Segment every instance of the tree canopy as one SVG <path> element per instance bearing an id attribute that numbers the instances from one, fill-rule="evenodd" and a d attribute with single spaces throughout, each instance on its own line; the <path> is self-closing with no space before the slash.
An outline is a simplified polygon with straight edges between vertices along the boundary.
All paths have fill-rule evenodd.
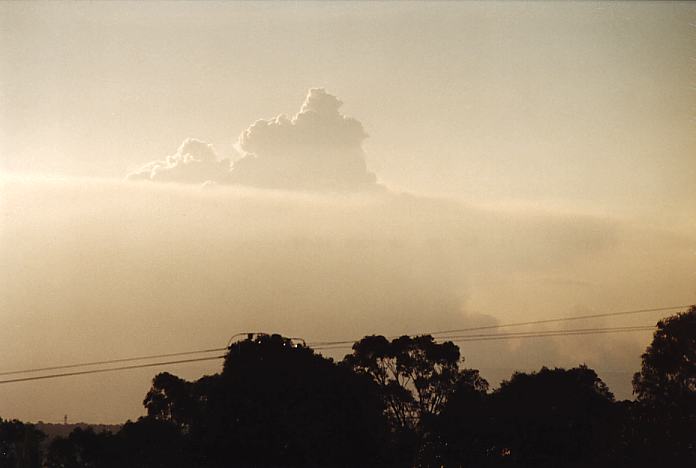
<path id="1" fill-rule="evenodd" d="M 310 348 L 278 335 L 260 335 L 231 345 L 225 360 L 222 373 L 202 378 L 195 382 L 187 382 L 168 374 L 156 376 L 145 402 L 150 417 L 171 422 L 187 434 L 196 451 L 198 462 L 212 466 L 226 466 L 227 460 L 234 459 L 242 466 L 346 466 L 378 464 L 387 428 L 382 405 L 375 386 L 369 379 L 314 353 Z"/>
<path id="2" fill-rule="evenodd" d="M 641 370 L 634 375 L 633 381 L 634 391 L 639 401 L 651 401 L 662 405 L 677 404 L 693 404 L 696 397 L 696 306 L 693 306 L 687 311 L 659 321 L 652 342 L 643 355 Z"/>
<path id="3" fill-rule="evenodd" d="M 364 338 L 353 345 L 353 353 L 346 356 L 342 362 L 354 371 L 368 375 L 379 385 L 391 419 L 401 427 L 415 428 L 429 418 L 439 413 L 449 397 L 456 387 L 460 377 L 459 365 L 460 355 L 458 347 L 451 342 L 437 343 L 431 335 L 414 336 L 402 336 L 389 341 L 385 337 L 372 335 Z"/>
<path id="4" fill-rule="evenodd" d="M 646 444 L 636 444 L 634 450 L 642 455 L 643 459 L 661 463 L 667 462 L 676 465 L 690 464 L 696 467 L 696 306 L 692 306 L 689 310 L 659 321 L 651 343 L 642 357 L 641 370 L 635 374 L 633 380 L 634 392 L 637 397 L 637 403 L 633 409 L 632 416 L 635 420 L 633 426 L 635 433 L 634 440 L 651 441 L 650 449 L 646 449 Z"/>
<path id="5" fill-rule="evenodd" d="M 659 322 L 653 340 L 642 358 L 642 369 L 633 377 L 637 400 L 618 402 L 594 370 L 584 365 L 568 369 L 543 367 L 537 372 L 516 372 L 493 391 L 477 370 L 463 368 L 459 349 L 453 342 L 438 342 L 430 335 L 389 339 L 382 336 L 367 336 L 355 343 L 351 352 L 339 364 L 316 353 L 303 343 L 277 335 L 255 334 L 230 346 L 221 371 L 190 382 L 167 372 L 156 375 L 144 400 L 147 415 L 113 433 L 80 428 L 46 443 L 42 433 L 26 423 L 0 420 L 0 468 L 125 468 L 330 467 L 535 467 L 696 466 L 696 419 L 695 398 L 696 307 Z"/>

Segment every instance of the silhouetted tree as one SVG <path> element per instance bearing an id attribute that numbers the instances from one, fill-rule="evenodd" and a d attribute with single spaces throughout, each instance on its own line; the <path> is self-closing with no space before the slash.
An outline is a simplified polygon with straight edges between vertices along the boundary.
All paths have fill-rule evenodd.
<path id="1" fill-rule="evenodd" d="M 459 348 L 451 342 L 437 343 L 431 335 L 411 337 L 403 336 L 389 341 L 384 336 L 365 336 L 353 345 L 353 353 L 344 357 L 343 364 L 358 373 L 370 376 L 378 386 L 392 427 L 392 457 L 395 463 L 407 465 L 432 463 L 439 446 L 439 436 L 433 432 L 436 419 L 456 389 L 471 377 L 470 371 L 459 371 L 460 355 Z"/>
<path id="2" fill-rule="evenodd" d="M 354 371 L 369 375 L 379 386 L 390 417 L 394 424 L 401 427 L 415 428 L 431 416 L 439 413 L 456 386 L 459 378 L 459 367 L 460 355 L 458 347 L 451 342 L 438 343 L 429 335 L 412 337 L 404 336 L 388 341 L 385 337 L 372 335 L 364 338 L 353 345 L 353 353 L 346 356 L 342 362 Z"/>
<path id="3" fill-rule="evenodd" d="M 45 438 L 45 434 L 38 430 L 32 424 L 25 424 L 17 420 L 3 421 L 0 417 L 0 468 L 41 468 L 42 456 L 40 445 L 41 441 Z"/>
<path id="4" fill-rule="evenodd" d="M 543 368 L 534 374 L 515 373 L 509 381 L 504 381 L 501 386 L 492 396 L 490 408 L 494 426 L 499 432 L 495 437 L 496 443 L 492 448 L 499 461 L 522 467 L 562 467 L 598 466 L 611 456 L 613 435 L 616 431 L 616 415 L 613 409 L 613 395 L 593 370 L 583 366 L 571 369 L 553 369 Z"/>
<path id="5" fill-rule="evenodd" d="M 200 396 L 197 391 L 196 384 L 184 380 L 167 372 L 157 374 L 153 380 L 152 387 L 148 392 L 143 403 L 149 415 L 156 419 L 170 422 L 176 426 L 184 433 L 188 432 L 190 426 L 200 410 Z"/>
<path id="6" fill-rule="evenodd" d="M 188 459 L 181 432 L 174 424 L 150 418 L 141 418 L 135 422 L 128 422 L 115 434 L 108 432 L 95 433 L 91 428 L 84 429 L 76 428 L 66 437 L 56 437 L 49 446 L 45 464 L 45 468 L 183 468 L 192 466 Z"/>
<path id="7" fill-rule="evenodd" d="M 81 468 L 84 466 L 83 461 L 79 455 L 79 450 L 70 438 L 58 436 L 50 442 L 45 463 L 46 468 Z"/>
<path id="8" fill-rule="evenodd" d="M 123 454 L 116 445 L 115 436 L 109 432 L 96 433 L 90 428 L 84 429 L 77 427 L 66 437 L 55 437 L 49 446 L 45 464 L 46 468 L 116 468 L 119 464 Z"/>
<path id="9" fill-rule="evenodd" d="M 633 438 L 632 451 L 640 454 L 640 460 L 646 463 L 667 463 L 673 465 L 696 466 L 696 305 L 687 311 L 659 321 L 651 343 L 642 357 L 641 371 L 635 374 L 633 380 L 634 392 L 637 396 L 637 403 L 631 407 Z"/>
<path id="10" fill-rule="evenodd" d="M 188 468 L 192 466 L 187 446 L 182 433 L 175 424 L 146 417 L 134 422 L 127 422 L 116 435 L 115 446 L 119 453 L 117 458 L 121 460 L 120 466 L 135 468 Z"/>
<path id="11" fill-rule="evenodd" d="M 460 369 L 460 349 L 451 342 L 437 343 L 431 335 L 390 339 L 370 335 L 355 343 L 352 351 L 339 365 L 317 354 L 309 347 L 278 335 L 254 335 L 230 346 L 221 372 L 190 382 L 168 373 L 157 374 L 143 402 L 149 415 L 124 425 L 116 434 L 77 428 L 67 436 L 53 439 L 42 466 L 40 444 L 44 434 L 18 421 L 0 421 L 0 468 L 123 468 L 332 467 L 372 466 L 407 467 L 611 467 L 696 466 L 696 308 L 661 321 L 633 382 L 637 400 L 616 403 L 610 391 L 593 370 L 583 365 L 569 370 L 542 368 L 538 373 L 516 373 L 493 393 L 476 369 Z"/>
<path id="12" fill-rule="evenodd" d="M 696 396 L 696 306 L 692 306 L 688 311 L 659 321 L 651 344 L 642 356 L 642 364 L 641 371 L 635 374 L 633 379 L 634 391 L 639 401 L 645 401 L 660 405 L 680 405 L 693 403 Z"/>
<path id="13" fill-rule="evenodd" d="M 459 380 L 456 387 L 439 416 L 435 421 L 433 430 L 434 436 L 433 451 L 428 458 L 431 462 L 429 466 L 470 466 L 481 467 L 492 461 L 497 461 L 496 457 L 489 456 L 496 450 L 495 430 L 491 416 L 490 400 L 488 392 L 489 386 L 488 382 L 480 376 L 478 370 L 466 369 L 461 371 Z"/>
<path id="14" fill-rule="evenodd" d="M 261 335 L 233 344 L 230 348 L 221 374 L 206 377 L 190 384 L 165 374 L 157 376 L 145 402 L 150 416 L 163 421 L 170 421 L 184 431 L 195 458 L 194 465 L 214 467 L 241 466 L 358 466 L 383 465 L 386 461 L 381 457 L 386 439 L 386 422 L 381 401 L 371 380 L 316 354 L 309 348 L 277 335 Z"/>

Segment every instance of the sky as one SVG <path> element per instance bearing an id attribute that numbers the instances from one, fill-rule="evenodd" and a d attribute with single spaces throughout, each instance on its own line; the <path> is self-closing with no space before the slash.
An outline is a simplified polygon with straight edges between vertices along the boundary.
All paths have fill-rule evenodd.
<path id="1" fill-rule="evenodd" d="M 261 2 L 0 3 L 0 323 L 0 371 L 224 345 L 232 334 L 249 329 L 279 331 L 312 340 L 358 338 L 367 333 L 393 334 L 694 303 L 696 292 L 696 5 L 676 2 L 509 2 L 377 3 Z M 119 422 L 142 414 L 142 402 L 155 368 L 122 373 L 0 385 L 0 417 L 53 421 Z M 466 366 L 478 367 L 494 385 L 517 369 L 586 364 L 596 368 L 619 398 L 630 398 L 630 379 L 651 336 L 647 333 L 462 345 Z M 656 314 L 566 326 L 654 325 Z M 214 363 L 168 368 L 190 379 L 217 370 Z"/>

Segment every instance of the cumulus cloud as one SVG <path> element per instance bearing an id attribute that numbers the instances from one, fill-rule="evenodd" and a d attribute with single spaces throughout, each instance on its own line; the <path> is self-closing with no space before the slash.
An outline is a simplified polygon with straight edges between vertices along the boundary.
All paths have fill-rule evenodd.
<path id="1" fill-rule="evenodd" d="M 247 155 L 234 164 L 232 178 L 233 182 L 259 187 L 319 190 L 350 190 L 375 188 L 376 176 L 367 170 L 362 144 L 367 135 L 359 121 L 345 116 L 340 111 L 342 102 L 322 89 L 310 89 L 300 111 L 292 118 L 281 115 L 271 120 L 259 120 L 243 132 L 239 139 L 239 146 Z"/>
<path id="2" fill-rule="evenodd" d="M 375 175 L 367 169 L 362 144 L 367 135 L 359 121 L 344 115 L 340 112 L 341 100 L 322 89 L 310 89 L 298 113 L 292 118 L 282 115 L 270 120 L 258 120 L 243 132 L 238 139 L 238 146 L 244 155 L 230 167 L 229 160 L 219 160 L 210 146 L 197 140 L 186 140 L 177 153 L 163 160 L 150 163 L 128 177 L 135 180 L 169 181 L 187 183 L 202 183 L 208 181 L 235 184 L 259 188 L 341 192 L 373 190 L 379 187 Z"/>
<path id="3" fill-rule="evenodd" d="M 152 161 L 128 176 L 128 180 L 146 180 L 185 183 L 224 182 L 229 178 L 230 159 L 222 159 L 218 157 L 212 145 L 190 137 L 182 143 L 175 154 L 169 156 L 162 160 Z"/>

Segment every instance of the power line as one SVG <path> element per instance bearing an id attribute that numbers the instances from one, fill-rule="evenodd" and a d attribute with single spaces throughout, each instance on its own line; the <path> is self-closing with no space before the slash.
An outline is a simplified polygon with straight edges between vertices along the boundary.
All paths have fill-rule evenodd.
<path id="1" fill-rule="evenodd" d="M 463 335 L 442 338 L 458 343 L 463 342 L 488 341 L 531 338 L 553 337 L 601 334 L 626 332 L 645 331 L 654 330 L 654 326 L 634 326 L 622 328 L 621 327 L 602 329 L 559 330 L 540 332 L 507 333 L 483 335 Z M 321 350 L 345 349 L 352 348 L 351 344 L 342 343 L 336 344 L 316 346 L 312 349 Z"/>
<path id="2" fill-rule="evenodd" d="M 541 331 L 511 332 L 492 334 L 478 334 L 439 336 L 434 337 L 438 339 L 448 339 L 455 342 L 483 341 L 498 340 L 598 334 L 652 330 L 655 326 L 644 326 L 608 327 Z M 681 309 L 689 307 L 689 305 L 676 306 L 615 312 L 521 322 L 487 326 L 473 327 L 423 333 L 419 335 L 440 335 L 448 333 L 453 333 L 559 322 L 595 318 Z M 45 367 L 13 371 L 0 372 L 0 376 L 33 373 L 47 371 L 136 361 L 223 351 L 229 347 L 207 349 L 124 358 Z M 0 384 L 90 374 L 159 366 L 165 365 L 221 359 L 226 356 L 209 357 L 142 364 L 103 369 L 96 369 L 5 380 L 1 380 Z M 326 350 L 350 348 L 358 340 L 346 340 L 342 341 L 329 341 L 309 343 L 310 347 L 317 350 Z M 396 338 L 403 335 L 395 335 L 387 338 Z M 245 335 L 240 333 L 234 336 L 230 341 L 235 337 Z"/>
<path id="3" fill-rule="evenodd" d="M 63 377 L 82 375 L 101 373 L 118 371 L 167 365 L 206 361 L 224 358 L 226 356 L 215 356 L 213 357 L 197 358 L 182 360 L 160 362 L 144 364 L 116 367 L 114 368 L 98 369 L 46 375 L 20 378 L 5 380 L 1 380 L 0 384 L 4 384 L 28 381 L 47 379 Z"/>
<path id="4" fill-rule="evenodd" d="M 453 333 L 465 331 L 472 331 L 508 327 L 542 324 L 586 319 L 628 315 L 643 313 L 665 311 L 688 308 L 691 305 L 681 305 L 679 306 L 663 307 L 659 308 L 643 309 L 603 313 L 586 315 L 539 320 L 524 322 L 511 323 L 499 325 L 495 325 L 457 329 L 437 331 L 427 333 L 432 335 L 448 333 Z"/>
<path id="5" fill-rule="evenodd" d="M 507 332 L 492 334 L 472 334 L 460 335 L 438 336 L 434 338 L 442 340 L 448 339 L 449 340 L 457 339 L 499 337 L 513 337 L 529 335 L 533 335 L 551 333 L 567 333 L 584 334 L 596 332 L 598 333 L 616 331 L 634 331 L 651 330 L 655 328 L 653 325 L 638 325 L 636 326 L 604 327 L 593 328 L 575 329 L 543 330 L 535 330 L 520 332 Z"/>
<path id="6" fill-rule="evenodd" d="M 75 368 L 118 363 L 138 361 L 143 360 L 156 359 L 179 356 L 198 354 L 203 354 L 213 352 L 223 351 L 228 348 L 215 348 L 199 350 L 161 354 L 107 360 L 87 362 L 64 365 L 60 365 L 45 367 L 11 371 L 0 372 L 0 376 L 41 372 L 55 370 Z"/>
<path id="7" fill-rule="evenodd" d="M 484 338 L 466 338 L 464 337 L 451 340 L 455 342 L 484 341 L 507 339 L 530 338 L 564 336 L 591 335 L 596 334 L 603 334 L 640 331 L 649 331 L 654 329 L 654 327 L 632 327 L 627 329 L 613 330 L 583 331 L 578 332 L 574 331 L 561 331 L 549 333 L 543 333 L 509 336 L 511 335 L 492 336 Z"/>
<path id="8" fill-rule="evenodd" d="M 538 331 L 512 332 L 497 334 L 481 334 L 438 336 L 437 339 L 459 340 L 478 338 L 484 339 L 495 338 L 509 338 L 522 337 L 529 335 L 539 336 L 553 333 L 576 334 L 590 332 L 595 332 L 599 333 L 611 331 L 631 331 L 650 330 L 655 327 L 646 325 L 644 326 L 608 327 L 579 329 L 554 330 Z M 169 357 L 208 353 L 227 350 L 226 346 L 225 348 L 214 348 L 181 352 L 151 355 L 71 364 L 53 366 L 20 370 L 0 372 L 0 376 L 33 373 L 54 370 L 66 369 L 118 363 Z M 313 349 L 332 349 L 337 343 L 328 345 L 313 346 Z M 339 349 L 351 347 L 356 340 L 350 342 L 350 346 L 336 346 L 335 349 Z"/>
<path id="9" fill-rule="evenodd" d="M 591 329 L 561 330 L 546 332 L 529 332 L 481 335 L 464 335 L 451 337 L 451 341 L 458 342 L 480 341 L 560 336 L 570 336 L 596 334 L 652 330 L 654 326 L 636 326 L 632 327 L 618 327 L 603 329 Z M 225 358 L 225 355 L 217 356 L 142 364 L 102 369 L 97 369 L 19 378 L 4 380 L 0 381 L 0 384 L 5 384 L 73 376 L 129 370 L 166 365 L 189 363 L 221 359 Z M 326 350 L 348 348 L 347 344 L 346 345 L 317 346 L 313 349 Z M 64 367 L 74 367 L 79 365 L 63 366 Z M 138 358 L 126 358 L 133 361 Z M 201 350 L 200 353 L 211 350 Z M 184 353 L 169 353 L 175 355 Z M 114 362 L 119 360 L 110 360 Z"/>
<path id="10" fill-rule="evenodd" d="M 576 316 L 556 318 L 522 322 L 473 327 L 445 330 L 426 332 L 417 335 L 437 335 L 449 333 L 454 333 L 495 329 L 521 326 L 542 324 L 596 318 L 637 314 L 643 313 L 674 310 L 687 308 L 691 305 L 683 305 L 679 306 L 675 306 L 645 309 L 641 309 Z M 333 341 L 315 342 L 311 344 L 321 346 L 328 345 L 351 344 L 356 340 L 343 340 L 341 341 Z M 397 338 L 403 335 L 394 335 L 386 337 L 390 339 Z M 418 334 L 410 334 L 406 336 L 414 336 Z"/>

